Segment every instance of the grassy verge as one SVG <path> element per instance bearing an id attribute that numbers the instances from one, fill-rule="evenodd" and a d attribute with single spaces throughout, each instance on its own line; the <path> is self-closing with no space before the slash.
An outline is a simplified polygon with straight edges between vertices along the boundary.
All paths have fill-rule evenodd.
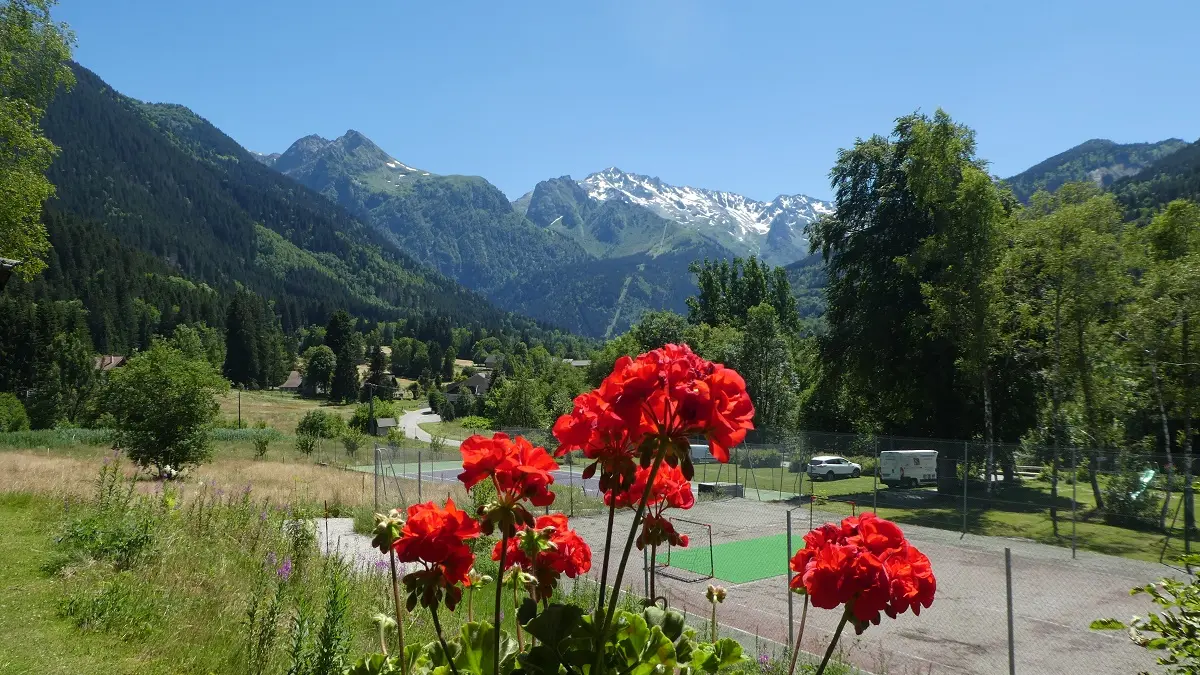
<path id="1" fill-rule="evenodd" d="M 144 657 L 137 645 L 96 634 L 83 634 L 68 620 L 60 616 L 57 610 L 65 582 L 41 571 L 52 544 L 47 535 L 61 511 L 61 503 L 49 498 L 26 494 L 0 493 L 0 528 L 5 534 L 0 540 L 0 577 L 3 581 L 3 590 L 0 594 L 0 633 L 6 637 L 0 641 L 0 671 L 16 675 L 58 673 L 81 675 L 102 674 L 171 673 L 170 664 Z"/>
<path id="2" fill-rule="evenodd" d="M 463 426 L 459 421 L 428 422 L 420 423 L 418 426 L 432 436 L 442 436 L 449 439 L 458 440 L 464 440 L 473 435 L 482 433 L 486 435 L 492 433 L 490 430 L 469 429 Z"/>

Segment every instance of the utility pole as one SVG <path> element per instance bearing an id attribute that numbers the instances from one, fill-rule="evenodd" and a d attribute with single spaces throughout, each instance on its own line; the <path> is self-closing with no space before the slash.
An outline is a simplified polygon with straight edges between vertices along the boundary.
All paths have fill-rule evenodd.
<path id="1" fill-rule="evenodd" d="M 368 382 L 364 383 L 364 387 L 370 387 L 368 401 L 368 418 L 367 427 L 368 433 L 373 436 L 377 436 L 374 420 L 373 403 L 376 385 L 372 383 Z"/>

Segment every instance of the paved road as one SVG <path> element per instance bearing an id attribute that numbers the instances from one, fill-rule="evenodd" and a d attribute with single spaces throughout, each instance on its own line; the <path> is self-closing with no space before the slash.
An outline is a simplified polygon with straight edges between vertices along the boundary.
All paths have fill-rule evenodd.
<path id="1" fill-rule="evenodd" d="M 432 440 L 431 435 L 419 427 L 419 424 L 429 422 L 441 422 L 441 417 L 429 408 L 421 409 L 407 412 L 400 417 L 398 421 L 399 427 L 403 429 L 407 438 L 428 442 Z M 444 442 L 446 446 L 458 447 L 462 441 L 446 438 Z"/>

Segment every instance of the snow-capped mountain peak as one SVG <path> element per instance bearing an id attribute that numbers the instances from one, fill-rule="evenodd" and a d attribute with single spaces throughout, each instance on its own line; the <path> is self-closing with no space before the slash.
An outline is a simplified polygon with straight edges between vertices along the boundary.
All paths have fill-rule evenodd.
<path id="1" fill-rule="evenodd" d="M 781 195 L 769 202 L 760 202 L 735 193 L 666 184 L 658 178 L 623 171 L 616 167 L 610 167 L 579 181 L 592 198 L 600 200 L 619 199 L 648 208 L 661 216 L 691 227 L 725 244 L 738 253 L 754 253 L 776 264 L 785 264 L 797 260 L 807 253 L 807 241 L 803 234 L 803 227 L 820 215 L 832 211 L 828 203 L 802 195 Z"/>

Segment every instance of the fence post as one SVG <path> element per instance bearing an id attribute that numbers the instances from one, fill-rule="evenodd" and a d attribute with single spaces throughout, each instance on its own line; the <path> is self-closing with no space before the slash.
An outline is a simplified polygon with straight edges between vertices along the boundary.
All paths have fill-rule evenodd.
<path id="1" fill-rule="evenodd" d="M 1013 599 L 1012 584 L 1011 549 L 1006 547 L 1005 551 L 1007 614 L 1008 645 L 1009 675 L 1015 675 L 1015 651 Z"/>
<path id="2" fill-rule="evenodd" d="M 423 502 L 422 487 L 422 450 L 418 450 L 417 465 L 418 500 L 418 502 Z"/>
<path id="3" fill-rule="evenodd" d="M 573 508 L 574 477 L 573 464 L 568 465 L 569 479 L 569 488 L 568 492 L 569 496 L 569 517 L 574 517 Z"/>
<path id="4" fill-rule="evenodd" d="M 376 442 L 373 452 L 373 469 L 374 513 L 379 513 L 379 484 L 380 462 L 380 451 Z"/>
<path id="5" fill-rule="evenodd" d="M 643 596 L 649 599 L 649 595 L 650 561 L 648 548 L 643 548 L 643 579 L 644 585 Z"/>
<path id="6" fill-rule="evenodd" d="M 790 565 L 785 563 L 787 571 L 786 580 L 787 586 L 786 590 L 788 601 L 788 635 L 787 642 L 788 650 L 791 651 L 796 647 L 793 645 L 794 623 L 793 593 L 791 592 L 792 572 Z M 792 510 L 789 509 L 786 513 L 786 542 L 787 550 L 785 559 L 790 562 L 792 551 Z"/>
<path id="7" fill-rule="evenodd" d="M 1078 448 L 1074 447 L 1072 449 L 1072 558 L 1076 559 L 1076 533 L 1077 511 L 1077 488 L 1078 478 L 1077 455 Z"/>
<path id="8" fill-rule="evenodd" d="M 873 470 L 873 512 L 877 513 L 878 483 L 878 479 L 880 471 L 879 460 L 880 452 L 878 436 L 874 441 L 875 459 L 875 466 Z"/>
<path id="9" fill-rule="evenodd" d="M 963 519 L 962 532 L 960 539 L 964 537 L 967 532 L 968 504 L 969 461 L 969 443 L 964 440 L 963 451 Z"/>

